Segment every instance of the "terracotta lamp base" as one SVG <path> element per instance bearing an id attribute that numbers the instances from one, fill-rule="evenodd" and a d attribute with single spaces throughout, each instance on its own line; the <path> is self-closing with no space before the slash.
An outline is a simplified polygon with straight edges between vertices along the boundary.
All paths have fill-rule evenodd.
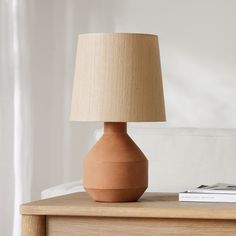
<path id="1" fill-rule="evenodd" d="M 126 123 L 120 122 L 108 122 L 104 124 L 104 134 L 87 155 L 84 161 L 84 187 L 89 194 L 95 201 L 104 202 L 124 202 L 137 201 L 145 191 L 148 185 L 148 162 L 145 156 L 132 139 L 128 136 Z"/>

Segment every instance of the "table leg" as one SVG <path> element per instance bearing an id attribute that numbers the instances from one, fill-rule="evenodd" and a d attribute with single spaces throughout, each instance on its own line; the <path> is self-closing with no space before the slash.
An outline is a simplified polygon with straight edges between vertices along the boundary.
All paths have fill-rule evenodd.
<path id="1" fill-rule="evenodd" d="M 45 216 L 31 215 L 23 215 L 22 218 L 22 236 L 46 236 L 46 218 Z"/>

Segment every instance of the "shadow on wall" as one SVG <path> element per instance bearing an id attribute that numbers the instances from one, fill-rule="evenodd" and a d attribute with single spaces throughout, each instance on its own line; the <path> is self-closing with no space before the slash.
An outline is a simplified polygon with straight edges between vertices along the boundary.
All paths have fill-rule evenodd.
<path id="1" fill-rule="evenodd" d="M 210 64 L 208 63 L 204 64 L 197 60 L 197 58 L 191 57 L 182 53 L 175 49 L 172 49 L 172 56 L 169 56 L 169 62 L 165 69 L 165 92 L 167 116 L 167 124 L 174 126 L 183 126 L 213 128 L 231 128 L 236 126 L 236 104 L 232 101 L 236 100 L 236 81 L 234 76 L 236 72 L 235 68 L 225 64 L 215 60 L 215 62 Z M 217 69 L 224 64 L 224 75 Z M 215 65 L 220 65 L 216 69 Z M 172 71 L 176 72 L 175 74 L 170 72 Z M 168 47 L 170 50 L 171 46 Z"/>

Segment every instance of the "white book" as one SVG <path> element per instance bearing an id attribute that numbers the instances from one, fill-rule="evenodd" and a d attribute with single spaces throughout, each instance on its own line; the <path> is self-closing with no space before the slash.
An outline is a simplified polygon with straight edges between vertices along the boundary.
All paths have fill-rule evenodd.
<path id="1" fill-rule="evenodd" d="M 236 202 L 236 194 L 224 194 L 216 193 L 218 194 L 210 193 L 196 193 L 182 192 L 180 193 L 179 194 L 179 201 L 190 202 Z"/>

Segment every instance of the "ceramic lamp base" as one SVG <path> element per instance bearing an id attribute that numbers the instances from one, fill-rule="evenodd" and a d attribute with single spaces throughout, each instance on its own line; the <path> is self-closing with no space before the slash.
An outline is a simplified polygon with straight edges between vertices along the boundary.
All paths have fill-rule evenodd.
<path id="1" fill-rule="evenodd" d="M 132 139 L 128 136 L 126 123 L 120 122 L 107 122 L 104 126 L 104 134 L 87 155 L 84 161 L 84 187 L 89 194 L 95 201 L 104 202 L 124 202 L 137 201 L 145 191 L 148 185 L 148 162 L 145 156 Z"/>

